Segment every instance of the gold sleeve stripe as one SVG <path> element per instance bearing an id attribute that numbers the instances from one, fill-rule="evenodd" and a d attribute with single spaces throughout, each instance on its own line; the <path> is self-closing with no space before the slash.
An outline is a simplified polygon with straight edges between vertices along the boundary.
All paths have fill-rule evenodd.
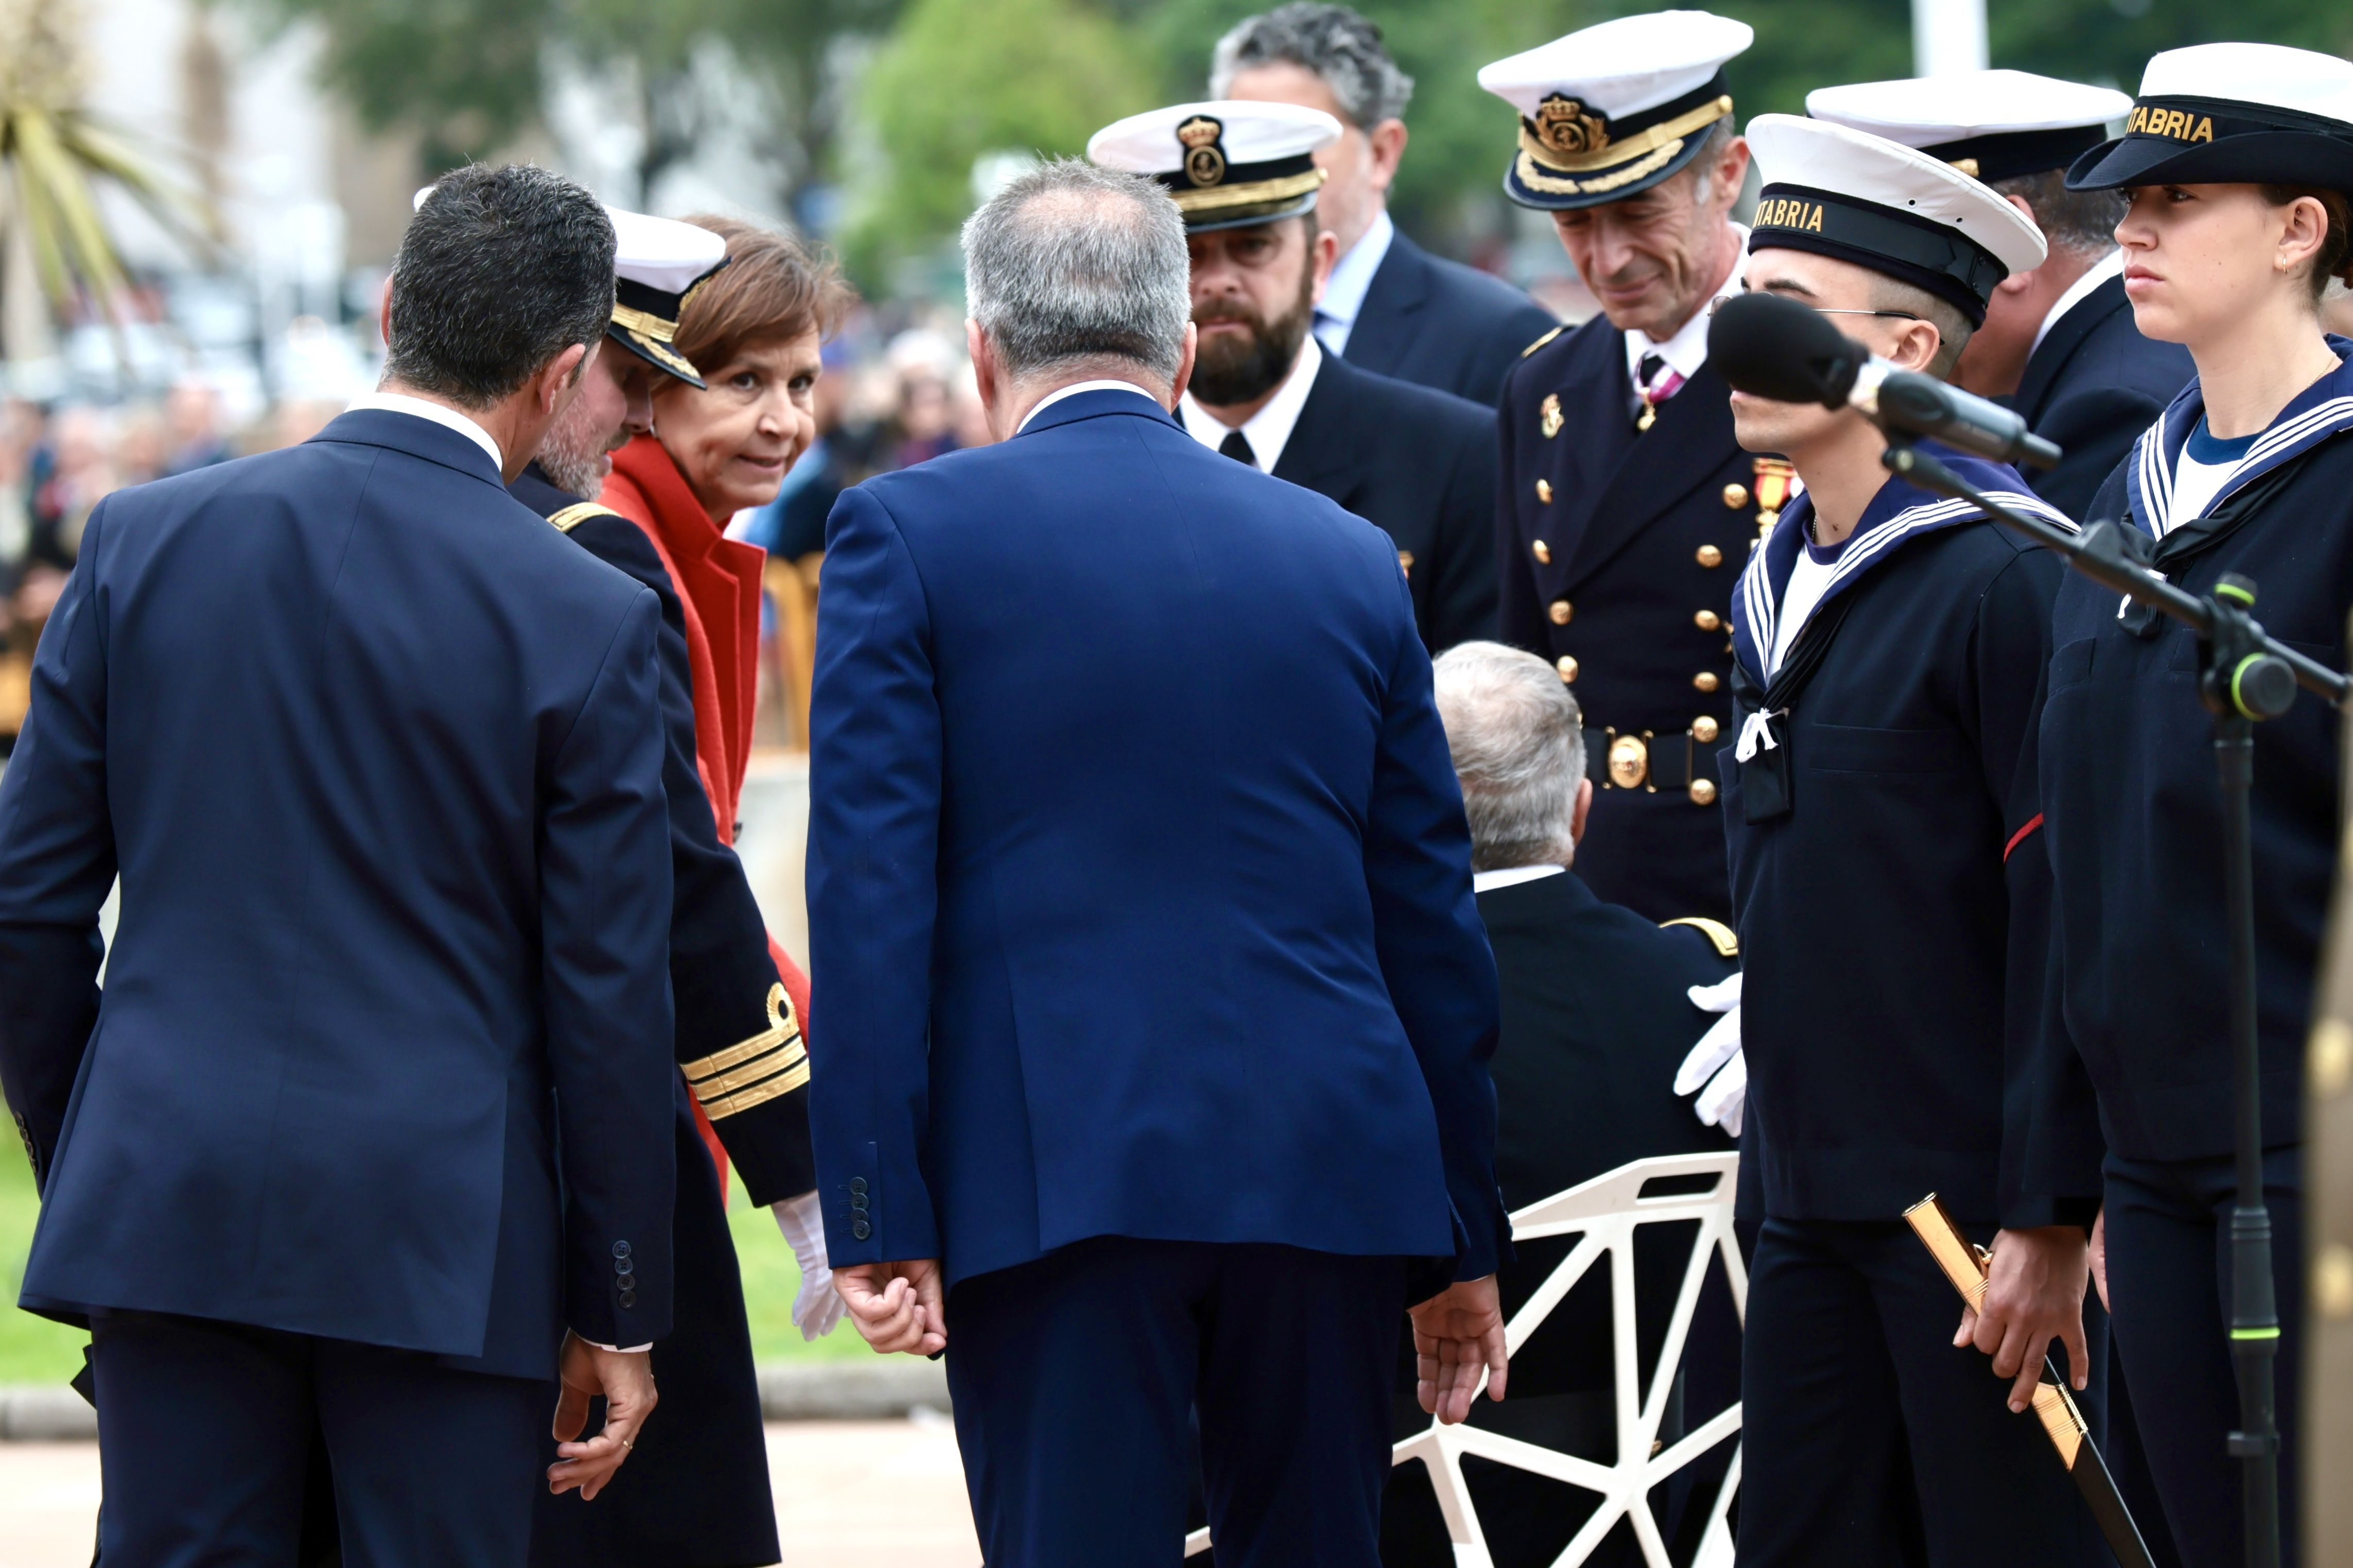
<path id="1" fill-rule="evenodd" d="M 561 531 L 568 533 L 582 522 L 599 516 L 617 516 L 621 515 L 595 502 L 583 501 L 563 508 L 549 517 L 548 521 Z"/>
<path id="2" fill-rule="evenodd" d="M 807 1059 L 807 1051 L 797 1042 L 789 1047 L 765 1053 L 746 1065 L 729 1071 L 690 1081 L 697 1095 L 707 1105 L 782 1069 L 799 1064 Z"/>
<path id="3" fill-rule="evenodd" d="M 1541 336 L 1523 350 L 1520 357 L 1526 358 L 1559 336 L 1566 330 L 1566 326 L 1556 326 Z"/>
<path id="4" fill-rule="evenodd" d="M 704 1103 L 705 1116 L 714 1122 L 785 1095 L 807 1084 L 810 1076 L 809 1064 L 805 1057 L 788 1070 L 718 1101 Z"/>
<path id="5" fill-rule="evenodd" d="M 742 1064 L 800 1037 L 799 1027 L 781 983 L 773 984 L 766 1003 L 771 1028 L 711 1056 L 681 1065 L 681 1071 L 692 1083 Z"/>
<path id="6" fill-rule="evenodd" d="M 1712 943 L 1722 957 L 1732 958 L 1739 956 L 1739 942 L 1736 933 L 1724 923 L 1704 917 L 1685 917 L 1662 922 L 1662 929 L 1677 926 L 1689 926 L 1700 931 Z"/>

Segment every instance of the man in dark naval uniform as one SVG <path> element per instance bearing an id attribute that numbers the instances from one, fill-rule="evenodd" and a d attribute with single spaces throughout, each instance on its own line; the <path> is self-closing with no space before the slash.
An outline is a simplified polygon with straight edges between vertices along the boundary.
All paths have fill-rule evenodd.
<path id="1" fill-rule="evenodd" d="M 1987 1499 L 2000 1498 L 2006 1560 L 2069 1568 L 2107 1561 L 2096 1530 L 2027 1405 L 2048 1344 L 2060 1340 L 2078 1389 L 2101 1362 L 2082 1320 L 2095 1182 L 2039 1183 L 2025 1159 L 2047 1053 L 2037 1053 L 2051 938 L 2051 880 L 2035 781 L 2036 720 L 2060 564 L 1961 501 L 1947 501 L 1889 476 L 1880 461 L 1887 439 L 1860 413 L 1735 395 L 1731 407 L 1743 445 L 1788 455 L 1806 489 L 1744 571 L 1736 609 L 1737 741 L 1725 752 L 1731 882 L 1745 956 L 1740 1027 L 1761 1193 L 1743 1351 L 1744 1482 L 1737 1549 L 1743 1567 L 1909 1561 L 1962 1563 L 1982 1547 Z M 1945 376 L 2003 276 L 2041 264 L 2046 247 L 2031 222 L 1977 180 L 1923 153 L 1821 121 L 1766 114 L 1747 127 L 1764 178 L 1745 282 L 1796 311 L 1820 310 L 1896 365 Z M 1971 1332 L 2000 1377 L 1957 1340 L 1952 1290 L 1900 1216 L 1933 1192 L 1993 1255 L 1990 1281 Z M 1942 459 L 2014 507 L 2055 519 L 2011 468 L 1939 449 Z M 2076 1136 L 2095 1151 L 2098 1132 L 2084 1114 Z"/>
<path id="2" fill-rule="evenodd" d="M 1494 413 L 1482 404 L 1359 369 L 1324 349 L 1309 332 L 1309 316 L 1331 270 L 1335 240 L 1317 225 L 1320 172 L 1310 160 L 1340 134 L 1331 116 L 1287 103 L 1236 101 L 1184 105 L 1129 117 L 1092 138 L 1089 156 L 1099 164 L 1152 175 L 1174 191 L 1187 223 L 1198 355 L 1178 416 L 1197 440 L 1231 458 L 1327 497 L 1389 534 L 1409 585 L 1418 631 L 1430 652 L 1494 633 Z"/>
<path id="3" fill-rule="evenodd" d="M 1733 586 L 1757 537 L 1788 498 L 1788 466 L 1736 446 L 1724 384 L 1705 361 L 1709 301 L 1735 289 L 1743 231 L 1728 218 L 1748 163 L 1721 68 L 1753 38 L 1746 24 L 1688 11 L 1618 18 L 1483 68 L 1480 83 L 1520 111 L 1519 143 L 1504 182 L 1513 201 L 1552 212 L 1565 247 L 1606 315 L 1536 341 L 1507 380 L 1500 412 L 1499 610 L 1501 639 L 1551 659 L 1584 710 L 1588 768 L 1597 786 L 1594 843 L 1577 868 L 1599 897 L 1654 919 L 1729 916 L 1714 753 L 1728 711 L 1731 655 L 1726 633 Z"/>
<path id="4" fill-rule="evenodd" d="M 1733 1138 L 1696 1119 L 1669 1086 L 1678 1062 L 1714 1021 L 1694 994 L 1736 973 L 1736 938 L 1710 919 L 1656 921 L 1603 902 L 1569 869 L 1584 854 L 1593 787 L 1584 770 L 1580 712 L 1546 662 L 1525 651 L 1485 641 L 1453 647 L 1433 664 L 1434 689 L 1472 832 L 1474 895 L 1497 964 L 1503 1022 L 1491 1068 L 1498 1095 L 1497 1179 L 1506 1208 L 1516 1211 L 1640 1158 L 1732 1150 Z M 1475 1426 L 1608 1464 L 1617 1444 L 1609 1289 L 1601 1268 L 1565 1300 L 1515 1354 L 1510 1398 L 1472 1416 Z M 1498 1563 L 1552 1562 L 1583 1522 L 1549 1479 L 1471 1457 L 1463 1470 L 1488 1547 Z M 1710 1281 L 1684 1351 L 1683 1431 L 1737 1398 L 1738 1323 L 1727 1291 Z M 1383 1516 L 1384 1568 L 1453 1568 L 1454 1553 L 1423 1465 L 1392 1468 Z M 1637 1239 L 1638 1344 L 1646 1368 L 1662 1348 L 1689 1251 L 1688 1237 L 1653 1233 Z M 1562 1242 L 1530 1242 L 1498 1275 L 1505 1312 L 1516 1313 L 1561 1262 Z M 1640 1563 L 1641 1550 L 1622 1526 L 1588 1563 Z M 1407 1380 L 1398 1408 L 1398 1437 L 1428 1428 Z M 1678 1475 L 1672 1502 L 1715 1494 Z"/>
<path id="5" fill-rule="evenodd" d="M 1807 97 L 1810 115 L 1915 147 L 1981 179 L 2037 223 L 2050 249 L 2044 263 L 1999 284 L 1952 379 L 1964 389 L 2005 401 L 2065 455 L 2053 468 L 2026 474 L 2032 491 L 2072 518 L 2084 519 L 2101 484 L 2192 375 L 2189 353 L 2179 344 L 2150 340 L 2138 331 L 2122 281 L 2123 259 L 2114 233 L 2126 208 L 2122 192 L 2068 190 L 2063 171 L 2078 155 L 2106 140 L 2106 123 L 2125 119 L 2133 101 L 2120 91 L 2006 69 L 1820 89 Z"/>
<path id="6" fill-rule="evenodd" d="M 794 1311 L 805 1332 L 830 1328 L 840 1309 L 826 1280 L 807 1113 L 807 1056 L 800 1027 L 807 982 L 780 970 L 738 858 L 721 841 L 697 769 L 693 700 L 681 601 L 652 542 L 637 524 L 585 499 L 601 487 L 610 451 L 651 426 L 650 385 L 658 374 L 702 385 L 697 371 L 670 345 L 684 294 L 724 262 L 724 240 L 698 226 L 617 211 L 617 308 L 601 353 L 585 374 L 582 392 L 510 491 L 595 555 L 651 588 L 661 603 L 660 676 L 674 896 L 670 963 L 675 1003 L 675 1058 L 702 1100 L 702 1124 L 681 1105 L 677 1121 L 676 1330 L 652 1350 L 667 1419 L 621 1484 L 585 1510 L 568 1498 L 543 1497 L 533 1560 L 550 1568 L 592 1563 L 716 1568 L 776 1562 L 779 1552 L 751 1345 L 734 1247 L 727 1226 L 716 1138 L 756 1206 L 774 1205 L 804 1266 L 805 1288 Z"/>
<path id="7" fill-rule="evenodd" d="M 1557 323 L 1551 312 L 1502 279 L 1428 252 L 1396 226 L 1387 211 L 1387 198 L 1408 144 L 1405 113 L 1415 84 L 1390 58 L 1377 26 L 1346 6 L 1313 0 L 1294 0 L 1238 23 L 1217 44 L 1209 70 L 1212 98 L 1290 103 L 1331 113 L 1342 126 L 1342 136 L 1315 155 L 1328 177 L 1318 204 L 1319 219 L 1335 241 L 1337 261 L 1314 310 L 1314 333 L 1324 350 L 1358 368 L 1493 405 L 1523 345 Z"/>

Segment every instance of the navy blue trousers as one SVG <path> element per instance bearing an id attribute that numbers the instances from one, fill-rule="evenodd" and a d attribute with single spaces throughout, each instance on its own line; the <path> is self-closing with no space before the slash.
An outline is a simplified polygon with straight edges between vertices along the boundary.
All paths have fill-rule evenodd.
<path id="1" fill-rule="evenodd" d="M 1743 1438 L 1737 1553 L 1741 1568 L 1819 1568 L 1825 1564 L 1926 1564 L 1929 1568 L 1981 1568 L 1993 1538 L 2004 1568 L 2093 1568 L 2111 1562 L 2092 1517 L 2033 1415 L 2008 1411 L 2008 1383 L 1992 1375 L 1989 1356 L 1951 1345 L 1962 1303 L 1907 1226 L 1899 1221 L 1846 1223 L 1766 1218 L 1754 1251 L 1742 1360 Z M 2093 1345 L 2091 1394 L 2076 1396 L 2094 1427 L 2105 1342 Z"/>
<path id="2" fill-rule="evenodd" d="M 2134 1415 L 2164 1521 L 2139 1520 L 2145 1536 L 2168 1527 L 2183 1561 L 2193 1565 L 2242 1562 L 2242 1466 L 2226 1454 L 2226 1435 L 2239 1426 L 2239 1402 L 2227 1337 L 2230 1214 L 2236 1201 L 2232 1161 L 2227 1157 L 2185 1162 L 2131 1162 L 2111 1154 L 2105 1168 L 2106 1266 L 2116 1338 L 2130 1369 Z M 2265 1194 L 2274 1241 L 2274 1290 L 2282 1331 L 2275 1364 L 2277 1417 L 2282 1437 L 2282 1561 L 2291 1566 L 2297 1561 L 2297 1417 L 2304 1279 L 2299 1148 L 2269 1151 L 2264 1164 Z"/>
<path id="3" fill-rule="evenodd" d="M 313 1433 L 322 1433 L 332 1458 L 344 1568 L 522 1568 L 528 1554 L 534 1495 L 544 1489 L 536 1439 L 553 1418 L 542 1383 L 450 1369 L 431 1355 L 183 1317 L 110 1310 L 93 1314 L 92 1349 L 103 1487 L 100 1551 L 104 1563 L 132 1568 L 270 1568 L 297 1562 Z"/>
<path id="4" fill-rule="evenodd" d="M 1345 1257 L 1271 1245 L 1185 1243 L 1103 1237 L 958 1283 L 948 1300 L 946 1362 L 955 1424 L 978 1533 L 988 1568 L 1178 1568 L 1185 1531 L 1193 1433 L 1187 1414 L 1198 1407 L 1202 1481 L 1219 1568 L 1377 1568 L 1379 1505 L 1389 1466 L 1389 1394 L 1406 1289 L 1406 1264 L 1397 1258 Z"/>

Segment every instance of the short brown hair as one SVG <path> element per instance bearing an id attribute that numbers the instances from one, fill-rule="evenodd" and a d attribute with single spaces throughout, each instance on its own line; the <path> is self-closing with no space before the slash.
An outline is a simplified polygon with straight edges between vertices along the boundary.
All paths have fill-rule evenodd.
<path id="1" fill-rule="evenodd" d="M 677 351 L 706 374 L 714 374 L 747 347 L 798 337 L 814 328 L 822 338 L 837 329 L 855 298 L 834 261 L 796 238 L 734 219 L 702 214 L 684 220 L 719 235 L 726 241 L 727 266 L 688 295 L 673 342 Z"/>
<path id="2" fill-rule="evenodd" d="M 2340 279 L 2353 286 L 2353 206 L 2343 193 L 2327 189 L 2264 184 L 2260 188 L 2265 200 L 2274 206 L 2287 206 L 2301 197 L 2309 196 L 2320 203 L 2327 215 L 2327 232 L 2314 259 L 2309 279 L 2312 296 L 2316 302 L 2324 296 L 2330 281 Z"/>

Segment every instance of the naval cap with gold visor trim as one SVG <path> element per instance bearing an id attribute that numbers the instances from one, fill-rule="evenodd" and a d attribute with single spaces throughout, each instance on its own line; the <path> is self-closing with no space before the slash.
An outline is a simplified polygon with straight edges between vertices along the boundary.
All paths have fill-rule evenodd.
<path id="1" fill-rule="evenodd" d="M 1809 116 L 1923 151 L 1988 184 L 2065 168 L 2084 152 L 2106 141 L 2108 123 L 2124 121 L 2133 100 L 2118 90 L 2012 69 L 1953 71 L 1928 77 L 1838 85 L 1811 90 L 1805 100 Z"/>
<path id="2" fill-rule="evenodd" d="M 1343 130 L 1336 119 L 1317 110 L 1277 102 L 1206 101 L 1167 107 L 1129 117 L 1098 131 L 1087 143 L 1088 159 L 1103 168 L 1149 175 L 1167 190 L 1183 215 L 1188 232 L 1198 233 L 1269 223 L 1311 212 L 1325 175 L 1314 163 L 1314 153 L 1339 140 Z"/>
<path id="3" fill-rule="evenodd" d="M 696 367 L 674 348 L 674 338 L 685 302 L 709 278 L 728 263 L 723 237 L 694 225 L 607 206 L 605 210 L 616 231 L 616 302 L 607 333 L 609 339 L 670 375 L 700 389 L 706 385 Z M 435 187 L 429 185 L 417 192 L 412 206 L 421 208 Z"/>
<path id="4" fill-rule="evenodd" d="M 1510 103 L 1520 114 L 1518 146 L 1503 181 L 1506 195 L 1520 205 L 1555 211 L 1595 206 L 1633 195 L 1671 177 L 1694 161 L 1715 126 L 1734 110 L 1723 66 L 1749 47 L 1755 33 L 1746 24 L 1700 11 L 1672 10 L 1609 20 L 1484 67 L 1477 73 L 1480 87 Z"/>

